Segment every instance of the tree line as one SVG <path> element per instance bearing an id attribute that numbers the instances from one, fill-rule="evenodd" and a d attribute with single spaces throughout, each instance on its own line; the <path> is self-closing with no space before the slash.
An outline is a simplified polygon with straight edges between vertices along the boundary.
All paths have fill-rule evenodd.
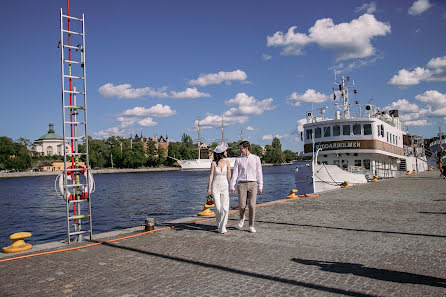
<path id="1" fill-rule="evenodd" d="M 198 159 L 198 151 L 197 146 L 189 135 L 183 134 L 180 142 L 170 142 L 168 146 L 168 153 L 160 145 L 157 149 L 155 141 L 149 140 L 147 143 L 147 151 L 141 141 L 133 142 L 129 139 L 117 136 L 113 136 L 106 139 L 94 139 L 90 137 L 88 142 L 89 160 L 91 168 L 135 168 L 144 167 L 177 166 L 176 159 L 185 160 Z M 0 170 L 5 170 L 24 171 L 30 169 L 38 163 L 46 162 L 59 161 L 63 160 L 63 156 L 33 156 L 27 147 L 32 143 L 29 140 L 22 138 L 15 141 L 8 137 L 3 137 L 0 137 Z M 265 145 L 265 152 L 260 145 L 255 144 L 251 144 L 251 152 L 259 156 L 263 163 L 279 164 L 296 160 L 296 154 L 290 150 L 282 151 L 280 140 L 277 138 L 273 138 L 271 145 Z M 228 157 L 236 157 L 240 155 L 239 146 L 239 142 L 228 143 Z M 213 150 L 220 143 L 214 142 L 209 146 Z M 85 146 L 80 144 L 79 152 L 85 152 Z M 82 157 L 80 161 L 86 161 Z"/>

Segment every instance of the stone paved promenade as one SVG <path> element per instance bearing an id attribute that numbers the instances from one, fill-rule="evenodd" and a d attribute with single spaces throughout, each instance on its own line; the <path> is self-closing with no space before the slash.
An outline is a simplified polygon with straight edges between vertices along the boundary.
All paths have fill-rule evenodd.
<path id="1" fill-rule="evenodd" d="M 302 198 L 257 208 L 256 226 L 258 232 L 253 234 L 235 229 L 238 213 L 230 215 L 228 235 L 219 235 L 213 227 L 214 221 L 202 222 L 75 250 L 0 262 L 0 296 L 295 296 L 446 296 L 446 180 L 440 178 L 437 170 L 324 193 L 316 198 Z M 92 242 L 70 245 L 70 247 L 86 245 Z M 13 257 L 2 255 L 0 261 Z"/>

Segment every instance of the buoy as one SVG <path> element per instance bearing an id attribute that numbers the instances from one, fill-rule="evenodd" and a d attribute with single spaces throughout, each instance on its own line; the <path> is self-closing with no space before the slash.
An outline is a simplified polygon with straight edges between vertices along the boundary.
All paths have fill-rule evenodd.
<path id="1" fill-rule="evenodd" d="M 433 171 L 432 165 L 431 167 L 429 167 L 428 171 Z"/>
<path id="2" fill-rule="evenodd" d="M 411 173 L 412 172 L 408 171 L 407 170 L 406 175 L 410 175 Z"/>
<path id="3" fill-rule="evenodd" d="M 289 199 L 300 198 L 296 195 L 294 194 L 298 192 L 298 190 L 296 189 L 292 189 L 289 194 L 290 195 L 286 196 L 286 199 Z"/>
<path id="4" fill-rule="evenodd" d="M 15 233 L 10 236 L 10 239 L 14 241 L 13 242 L 10 246 L 2 248 L 3 253 L 11 253 L 24 251 L 28 250 L 32 248 L 32 245 L 24 242 L 24 238 L 30 237 L 33 235 L 29 232 L 18 232 L 20 233 Z"/>
<path id="5" fill-rule="evenodd" d="M 213 204 L 206 204 L 208 203 L 204 204 L 203 210 L 196 215 L 201 216 L 213 216 L 216 214 L 210 210 L 211 207 L 215 205 Z"/>
<path id="6" fill-rule="evenodd" d="M 341 184 L 341 188 L 349 188 L 350 187 L 349 182 L 350 181 L 345 181 Z"/>
<path id="7" fill-rule="evenodd" d="M 379 176 L 373 176 L 373 179 L 370 181 L 375 182 L 379 182 L 378 177 Z"/>

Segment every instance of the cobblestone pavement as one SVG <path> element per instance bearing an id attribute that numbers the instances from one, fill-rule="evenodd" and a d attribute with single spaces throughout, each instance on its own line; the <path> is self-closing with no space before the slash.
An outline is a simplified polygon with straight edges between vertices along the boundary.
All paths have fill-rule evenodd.
<path id="1" fill-rule="evenodd" d="M 214 228 L 215 221 L 202 222 L 82 249 L 15 260 L 0 263 L 0 296 L 233 296 L 446 296 L 446 180 L 440 179 L 438 170 L 327 192 L 316 198 L 302 198 L 257 208 L 256 224 L 257 234 L 236 230 L 238 213 L 230 215 L 228 235 L 219 235 Z"/>

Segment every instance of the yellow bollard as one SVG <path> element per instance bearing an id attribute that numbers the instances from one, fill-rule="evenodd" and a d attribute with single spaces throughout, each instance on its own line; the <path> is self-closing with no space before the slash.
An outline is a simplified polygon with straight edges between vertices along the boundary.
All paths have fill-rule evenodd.
<path id="1" fill-rule="evenodd" d="M 11 253 L 24 251 L 28 250 L 32 248 L 32 245 L 24 242 L 24 238 L 30 237 L 33 235 L 29 232 L 18 232 L 20 233 L 15 233 L 10 236 L 10 239 L 14 241 L 13 242 L 10 246 L 2 248 L 3 253 Z"/>
<path id="2" fill-rule="evenodd" d="M 215 205 L 213 204 L 210 205 L 206 203 L 204 206 L 202 211 L 197 214 L 199 216 L 213 216 L 216 214 L 210 210 L 211 207 Z"/>
<path id="3" fill-rule="evenodd" d="M 412 173 L 415 174 L 416 172 L 415 168 Z"/>
<path id="4" fill-rule="evenodd" d="M 372 180 L 370 181 L 375 182 L 379 182 L 378 177 L 379 176 L 374 176 Z"/>
<path id="5" fill-rule="evenodd" d="M 431 165 L 428 170 L 429 171 L 433 171 L 433 169 Z"/>
<path id="6" fill-rule="evenodd" d="M 349 188 L 350 187 L 349 182 L 350 181 L 343 181 L 345 182 L 341 184 L 341 188 Z"/>
<path id="7" fill-rule="evenodd" d="M 286 196 L 286 199 L 291 199 L 300 198 L 296 195 L 294 194 L 298 192 L 298 190 L 296 189 L 292 189 L 289 194 L 290 195 Z"/>
<path id="8" fill-rule="evenodd" d="M 410 175 L 411 173 L 411 171 L 406 171 L 406 175 Z"/>

